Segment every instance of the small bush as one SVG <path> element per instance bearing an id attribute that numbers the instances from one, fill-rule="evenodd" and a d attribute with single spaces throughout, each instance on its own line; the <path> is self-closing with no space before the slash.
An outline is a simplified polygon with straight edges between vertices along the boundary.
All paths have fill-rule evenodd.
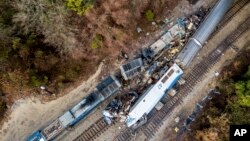
<path id="1" fill-rule="evenodd" d="M 66 71 L 65 76 L 66 80 L 73 81 L 78 75 L 77 71 L 73 68 L 68 68 Z"/>
<path id="2" fill-rule="evenodd" d="M 38 50 L 34 53 L 36 59 L 37 58 L 42 58 L 44 54 L 44 52 L 40 50 Z"/>
<path id="3" fill-rule="evenodd" d="M 90 10 L 93 6 L 93 0 L 67 0 L 66 3 L 67 8 L 76 12 L 78 13 L 76 14 L 83 15 Z"/>
<path id="4" fill-rule="evenodd" d="M 18 74 L 19 73 L 13 72 L 9 72 L 8 75 L 9 80 L 13 82 L 15 84 L 17 84 L 21 82 L 22 78 L 23 77 Z"/>
<path id="5" fill-rule="evenodd" d="M 147 10 L 145 14 L 145 16 L 147 20 L 147 21 L 152 22 L 153 21 L 155 16 L 152 10 Z"/>
<path id="6" fill-rule="evenodd" d="M 94 49 L 101 47 L 103 40 L 103 36 L 98 34 L 99 35 L 96 35 L 93 39 L 91 43 L 91 48 Z"/>
<path id="7" fill-rule="evenodd" d="M 31 86 L 36 87 L 43 85 L 47 85 L 48 83 L 48 77 L 46 75 L 42 75 L 37 72 L 36 70 L 32 69 L 30 69 L 30 74 L 29 78 L 30 78 L 29 82 Z"/>
<path id="8" fill-rule="evenodd" d="M 20 47 L 21 43 L 21 38 L 15 37 L 12 41 L 12 47 L 14 50 Z"/>
<path id="9" fill-rule="evenodd" d="M 36 76 L 31 76 L 30 80 L 30 84 L 35 87 L 38 87 L 42 85 L 46 85 L 48 82 L 48 78 L 49 77 L 45 76 L 42 78 L 40 78 Z"/>
<path id="10" fill-rule="evenodd" d="M 2 48 L 4 49 L 0 49 L 0 63 L 1 61 L 5 61 L 9 58 L 8 57 L 9 50 Z"/>
<path id="11" fill-rule="evenodd" d="M 26 47 L 30 47 L 34 45 L 38 39 L 35 33 L 31 33 L 30 36 L 29 34 L 25 44 Z"/>
<path id="12" fill-rule="evenodd" d="M 24 60 L 27 60 L 29 55 L 30 55 L 30 49 L 29 48 L 24 46 L 25 47 L 21 47 L 18 53 L 20 57 Z"/>

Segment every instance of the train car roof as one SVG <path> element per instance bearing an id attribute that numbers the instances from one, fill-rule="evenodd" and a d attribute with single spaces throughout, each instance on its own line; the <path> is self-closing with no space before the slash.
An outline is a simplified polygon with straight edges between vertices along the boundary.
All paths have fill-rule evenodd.
<path id="1" fill-rule="evenodd" d="M 43 137 L 41 133 L 39 132 L 41 131 L 37 131 L 35 132 L 27 138 L 27 141 L 46 141 Z"/>
<path id="2" fill-rule="evenodd" d="M 141 58 L 136 58 L 138 59 L 135 59 L 126 63 L 121 66 L 120 67 L 121 72 L 125 80 L 131 79 L 132 78 L 137 75 L 140 70 L 141 66 L 143 66 L 143 62 Z"/>
<path id="3" fill-rule="evenodd" d="M 153 57 L 157 54 L 163 49 L 165 48 L 167 44 L 163 41 L 160 39 L 158 40 L 151 45 L 150 46 L 150 47 L 153 52 L 152 56 L 150 57 Z"/>
<path id="4" fill-rule="evenodd" d="M 144 93 L 131 109 L 128 115 L 127 121 L 126 122 L 127 126 L 130 126 L 137 122 L 144 114 L 148 114 L 160 100 L 163 97 L 167 90 L 171 89 L 171 88 L 176 82 L 183 73 L 183 72 L 180 67 L 176 64 L 173 65 L 173 66 L 169 68 L 169 69 L 161 78 L 158 82 Z"/>
<path id="5" fill-rule="evenodd" d="M 81 116 L 85 115 L 83 114 L 87 115 L 90 109 L 91 109 L 104 100 L 104 98 L 101 94 L 97 92 L 96 92 L 91 93 L 91 94 L 84 98 L 78 103 L 68 111 L 62 115 L 59 119 L 62 123 L 64 127 L 66 127 L 76 120 L 78 118 Z"/>
<path id="6" fill-rule="evenodd" d="M 61 122 L 57 119 L 58 120 L 55 120 L 41 131 L 42 135 L 47 139 L 45 140 L 49 140 L 52 139 L 64 130 L 64 128 Z"/>
<path id="7" fill-rule="evenodd" d="M 110 75 L 97 85 L 96 88 L 101 94 L 104 94 L 102 95 L 106 98 L 113 94 L 114 93 L 121 87 L 121 83 L 117 80 L 115 76 L 111 75 Z"/>
<path id="8" fill-rule="evenodd" d="M 167 32 L 162 36 L 161 37 L 160 39 L 164 41 L 166 44 L 170 44 L 170 43 L 173 39 L 173 38 L 170 32 L 169 31 Z"/>

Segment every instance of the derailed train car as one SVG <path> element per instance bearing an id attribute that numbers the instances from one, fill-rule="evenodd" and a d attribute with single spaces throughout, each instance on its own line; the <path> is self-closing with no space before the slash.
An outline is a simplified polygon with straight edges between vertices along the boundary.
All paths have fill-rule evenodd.
<path id="1" fill-rule="evenodd" d="M 142 49 L 142 54 L 145 59 L 150 60 L 157 56 L 160 52 L 171 47 L 171 43 L 174 39 L 179 38 L 183 38 L 181 37 L 185 36 L 185 27 L 182 25 L 178 23 L 177 23 L 174 25 L 166 32 L 156 41 L 148 47 L 143 50 Z"/>
<path id="2" fill-rule="evenodd" d="M 180 64 L 183 67 L 187 67 L 191 62 L 194 58 L 198 52 L 203 46 L 209 37 L 215 29 L 218 24 L 222 19 L 231 6 L 233 4 L 234 0 L 220 0 L 215 6 L 206 18 L 198 29 L 195 33 L 192 38 L 190 38 L 186 45 L 177 57 L 176 60 L 176 62 Z"/>
<path id="3" fill-rule="evenodd" d="M 148 115 L 151 111 L 156 105 L 168 92 L 175 84 L 180 78 L 182 76 L 183 72 L 181 68 L 176 64 L 173 64 L 168 70 L 157 82 L 157 83 L 150 87 L 137 101 L 130 110 L 129 114 L 127 115 L 126 124 L 129 127 L 136 124 L 138 121 L 146 115 Z"/>
<path id="4" fill-rule="evenodd" d="M 30 136 L 27 139 L 27 141 L 50 141 L 52 140 L 65 130 L 66 128 L 71 127 L 78 123 L 85 118 L 103 101 L 107 98 L 113 94 L 118 91 L 121 86 L 121 83 L 112 75 L 105 79 L 100 83 L 96 86 L 96 91 L 93 92 L 84 98 L 78 103 L 66 112 L 61 116 L 52 122 L 47 126 L 35 132 Z"/>

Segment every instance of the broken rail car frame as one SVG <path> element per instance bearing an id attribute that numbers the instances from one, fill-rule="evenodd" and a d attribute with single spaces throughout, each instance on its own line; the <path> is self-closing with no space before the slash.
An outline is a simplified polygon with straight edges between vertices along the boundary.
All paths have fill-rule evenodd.
<path id="1" fill-rule="evenodd" d="M 133 136 L 131 134 L 134 132 L 141 132 L 145 135 L 147 139 L 145 140 L 148 140 L 155 136 L 155 135 L 158 130 L 162 125 L 164 120 L 165 119 L 170 115 L 172 114 L 174 108 L 183 102 L 183 98 L 187 96 L 193 89 L 196 84 L 199 83 L 204 76 L 214 64 L 218 62 L 222 55 L 226 50 L 230 48 L 230 45 L 236 41 L 241 35 L 250 29 L 250 17 L 246 20 L 234 31 L 212 51 L 199 63 L 195 65 L 191 72 L 185 76 L 186 83 L 181 88 L 178 93 L 175 97 L 170 97 L 168 94 L 166 98 L 167 100 L 166 104 L 161 108 L 159 112 L 154 113 L 154 115 L 150 118 L 148 120 L 147 124 L 141 128 L 140 129 L 140 130 L 135 131 L 131 128 L 128 128 L 123 131 L 117 136 L 116 136 L 114 141 L 124 141 L 132 139 Z"/>

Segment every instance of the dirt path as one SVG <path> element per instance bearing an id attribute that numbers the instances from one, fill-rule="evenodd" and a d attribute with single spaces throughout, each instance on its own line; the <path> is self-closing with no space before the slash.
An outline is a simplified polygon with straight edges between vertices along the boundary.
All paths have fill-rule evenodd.
<path id="1" fill-rule="evenodd" d="M 0 141 L 18 141 L 25 140 L 26 137 L 34 131 L 44 126 L 59 116 L 71 106 L 75 103 L 79 102 L 81 98 L 88 94 L 89 92 L 93 90 L 97 82 L 97 79 L 104 65 L 101 63 L 98 68 L 94 75 L 93 75 L 86 81 L 82 82 L 82 84 L 75 89 L 64 96 L 59 98 L 56 100 L 44 103 L 41 103 L 40 99 L 34 98 L 30 98 L 18 100 L 11 108 L 10 120 L 4 123 L 0 131 Z"/>

